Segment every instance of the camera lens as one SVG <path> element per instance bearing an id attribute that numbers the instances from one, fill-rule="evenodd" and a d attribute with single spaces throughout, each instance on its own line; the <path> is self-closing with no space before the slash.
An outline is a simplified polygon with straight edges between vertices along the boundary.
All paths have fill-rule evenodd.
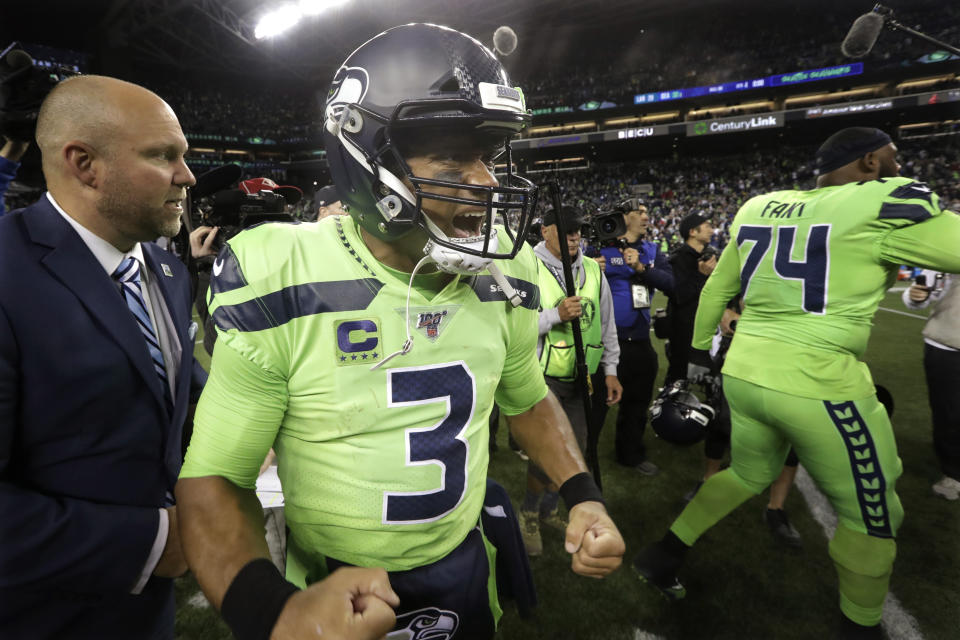
<path id="1" fill-rule="evenodd" d="M 607 218 L 600 221 L 600 228 L 601 232 L 606 234 L 613 233 L 616 229 L 616 222 L 610 219 L 611 218 Z"/>

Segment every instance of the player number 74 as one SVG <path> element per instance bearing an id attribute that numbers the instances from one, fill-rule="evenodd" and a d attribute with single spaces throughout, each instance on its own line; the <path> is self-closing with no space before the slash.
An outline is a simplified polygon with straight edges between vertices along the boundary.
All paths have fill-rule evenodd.
<path id="1" fill-rule="evenodd" d="M 830 224 L 816 224 L 809 227 L 803 261 L 794 261 L 792 257 L 798 227 L 794 225 L 777 227 L 777 239 L 773 265 L 775 273 L 784 280 L 799 280 L 802 284 L 802 307 L 805 312 L 822 315 L 826 312 L 829 272 L 829 246 Z M 751 280 L 771 246 L 774 230 L 771 226 L 755 225 L 741 225 L 736 238 L 738 248 L 748 241 L 753 244 L 741 269 L 741 290 L 745 300 Z"/>

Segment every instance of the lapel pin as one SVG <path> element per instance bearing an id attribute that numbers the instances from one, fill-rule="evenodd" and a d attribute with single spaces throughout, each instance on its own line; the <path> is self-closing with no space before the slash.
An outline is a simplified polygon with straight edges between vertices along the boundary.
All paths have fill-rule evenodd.
<path id="1" fill-rule="evenodd" d="M 168 265 L 164 263 L 161 263 L 161 267 L 164 274 L 168 277 L 173 277 L 173 275 L 172 271 Z"/>

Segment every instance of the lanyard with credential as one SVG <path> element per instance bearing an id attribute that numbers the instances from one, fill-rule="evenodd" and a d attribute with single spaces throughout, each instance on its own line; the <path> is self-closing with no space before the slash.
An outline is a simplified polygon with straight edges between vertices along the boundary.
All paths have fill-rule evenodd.
<path id="1" fill-rule="evenodd" d="M 565 279 L 562 271 L 562 267 L 558 269 L 556 266 L 549 265 L 544 262 L 544 264 L 556 279 L 562 291 L 566 292 L 567 289 Z M 575 265 L 571 265 L 571 270 L 574 280 L 574 288 L 578 296 L 580 291 L 578 274 L 574 270 Z"/>

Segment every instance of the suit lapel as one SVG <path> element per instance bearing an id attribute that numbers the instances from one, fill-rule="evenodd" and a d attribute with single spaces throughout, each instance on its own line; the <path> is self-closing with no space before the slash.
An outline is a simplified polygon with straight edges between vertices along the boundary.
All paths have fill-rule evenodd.
<path id="1" fill-rule="evenodd" d="M 73 292 L 95 321 L 103 327 L 104 332 L 122 348 L 154 397 L 160 411 L 165 413 L 162 392 L 142 335 L 134 318 L 112 280 L 75 231 L 44 198 L 24 219 L 31 237 L 36 243 L 52 248 L 40 261 L 52 274 Z"/>

